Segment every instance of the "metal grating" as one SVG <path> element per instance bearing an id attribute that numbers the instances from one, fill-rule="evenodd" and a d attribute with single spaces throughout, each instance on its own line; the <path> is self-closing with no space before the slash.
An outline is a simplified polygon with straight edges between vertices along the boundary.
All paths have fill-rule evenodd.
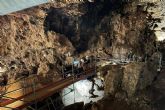
<path id="1" fill-rule="evenodd" d="M 49 2 L 49 0 L 0 0 L 0 15 L 4 15 L 14 12 L 22 10 L 28 8 L 39 5 L 45 3 Z"/>

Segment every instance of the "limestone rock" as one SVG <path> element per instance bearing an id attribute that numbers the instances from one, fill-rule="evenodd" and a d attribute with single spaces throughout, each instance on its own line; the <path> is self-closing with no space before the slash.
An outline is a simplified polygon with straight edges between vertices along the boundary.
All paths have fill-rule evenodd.
<path id="1" fill-rule="evenodd" d="M 108 93 L 113 94 L 119 92 L 121 92 L 123 94 L 121 91 L 124 91 L 129 99 L 129 97 L 134 97 L 137 92 L 138 94 L 138 91 L 143 90 L 148 86 L 150 86 L 152 83 L 157 74 L 157 70 L 156 66 L 152 66 L 152 68 L 151 69 L 150 65 L 156 64 L 152 62 L 148 63 L 136 63 L 128 64 L 125 66 L 118 66 L 109 68 L 108 73 L 105 77 L 105 91 L 108 95 Z"/>
<path id="2" fill-rule="evenodd" d="M 137 87 L 138 83 L 142 83 L 138 81 L 140 81 L 140 78 L 142 78 L 144 77 L 140 75 L 143 74 L 143 70 L 144 64 L 140 63 L 142 64 L 134 64 L 126 65 L 124 68 L 124 72 L 123 70 L 124 76 L 123 74 L 122 88 L 125 92 L 126 91 L 129 97 L 133 95 L 134 95 L 137 90 Z M 146 79 L 141 80 L 144 81 Z M 148 75 L 149 77 L 149 72 Z M 145 77 L 147 77 L 146 75 Z"/>
<path id="3" fill-rule="evenodd" d="M 114 66 L 110 67 L 110 69 L 108 70 L 108 74 L 106 75 L 104 79 L 105 81 L 105 92 L 106 96 L 108 93 L 112 94 L 116 94 L 114 93 L 118 91 L 116 90 L 118 90 L 121 83 L 122 78 L 121 80 L 123 74 L 122 69 L 120 66 Z"/>

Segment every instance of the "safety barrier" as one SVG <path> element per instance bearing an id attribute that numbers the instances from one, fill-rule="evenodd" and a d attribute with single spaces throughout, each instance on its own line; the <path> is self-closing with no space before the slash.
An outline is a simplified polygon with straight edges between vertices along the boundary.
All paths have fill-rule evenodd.
<path id="1" fill-rule="evenodd" d="M 26 86 L 23 86 L 20 88 L 15 89 L 11 91 L 6 92 L 1 94 L 0 97 L 2 97 L 0 101 L 0 107 L 2 110 L 15 109 L 21 109 L 29 105 L 33 104 L 38 101 L 42 100 L 47 97 L 70 85 L 71 84 L 75 83 L 75 82 L 88 77 L 89 76 L 94 75 L 95 71 L 95 67 L 93 65 L 92 67 L 88 66 L 91 67 L 86 70 L 76 74 L 71 74 L 73 75 L 66 78 L 63 78 L 58 81 L 48 83 L 48 84 L 40 86 L 42 82 L 45 82 L 41 80 L 40 80 L 38 75 L 33 75 L 29 77 L 25 78 L 21 78 L 16 81 L 12 82 L 6 85 L 8 86 L 12 86 L 22 81 L 26 81 L 29 80 L 33 79 L 33 83 L 32 81 L 31 84 Z M 27 89 L 29 89 L 28 93 L 20 95 L 19 97 L 8 97 L 8 94 L 17 94 L 20 92 L 18 91 L 23 91 Z M 61 73 L 62 76 L 66 74 L 71 71 L 67 71 L 66 73 Z M 19 105 L 16 105 L 17 103 Z M 49 80 L 48 78 L 47 80 Z M 25 83 L 27 82 L 23 82 Z M 15 105 L 13 105 L 14 103 Z M 72 71 L 73 72 L 73 69 Z M 47 91 L 48 90 L 50 91 Z M 33 97 L 35 98 L 32 98 Z M 22 104 L 19 104 L 20 103 Z"/>

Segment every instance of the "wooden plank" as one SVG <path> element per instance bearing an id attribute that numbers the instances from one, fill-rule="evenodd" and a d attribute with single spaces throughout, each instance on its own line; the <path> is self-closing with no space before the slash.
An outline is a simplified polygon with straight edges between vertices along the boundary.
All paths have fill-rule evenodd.
<path id="1" fill-rule="evenodd" d="M 36 92 L 36 96 L 34 97 L 33 91 L 30 92 L 26 94 L 19 97 L 15 97 L 15 100 L 8 100 L 4 102 L 0 103 L 0 107 L 7 106 L 7 107 L 16 108 L 22 109 L 23 108 L 32 103 L 28 103 L 28 102 L 39 101 L 45 99 L 45 98 L 50 96 L 57 92 L 58 92 L 64 88 L 78 81 L 88 77 L 89 76 L 93 75 L 92 72 L 94 72 L 94 68 L 92 68 L 84 72 L 87 74 L 84 74 L 80 75 L 80 77 L 76 79 L 73 78 L 75 77 L 69 77 L 65 79 L 61 80 L 57 82 L 50 83 L 39 88 L 38 87 L 36 91 L 34 92 Z M 26 102 L 21 101 L 19 100 L 23 100 Z M 1 109 L 4 110 L 9 110 L 7 109 Z"/>

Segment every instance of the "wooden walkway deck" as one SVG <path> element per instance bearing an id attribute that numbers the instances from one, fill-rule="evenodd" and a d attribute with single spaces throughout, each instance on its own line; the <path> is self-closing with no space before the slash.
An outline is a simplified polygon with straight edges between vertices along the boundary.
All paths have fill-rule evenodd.
<path id="1" fill-rule="evenodd" d="M 90 76 L 93 75 L 94 75 L 95 69 L 96 68 L 91 68 L 87 70 L 83 72 L 85 73 L 79 75 L 79 77 L 75 76 L 71 76 L 66 78 L 67 79 L 62 79 L 58 81 L 48 83 L 48 84 L 43 85 L 39 84 L 28 86 L 24 89 L 18 88 L 16 88 L 21 86 L 13 86 L 21 84 L 19 82 L 15 83 L 12 87 L 11 86 L 7 89 L 11 90 L 6 94 L 5 93 L 0 101 L 0 110 L 11 110 L 11 108 L 16 109 L 21 109 L 29 105 L 34 104 L 34 101 L 40 101 L 52 95 L 57 92 L 61 91 L 64 88 L 80 80 L 85 79 Z M 35 88 L 33 87 L 36 86 Z M 12 91 L 14 92 L 9 92 Z M 14 91 L 15 90 L 17 91 Z"/>

